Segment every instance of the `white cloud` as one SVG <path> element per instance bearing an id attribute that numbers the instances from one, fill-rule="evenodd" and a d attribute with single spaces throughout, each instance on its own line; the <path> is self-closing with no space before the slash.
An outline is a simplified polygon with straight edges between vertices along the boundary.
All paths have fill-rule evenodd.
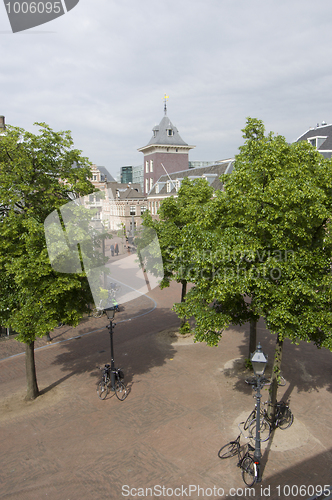
<path id="1" fill-rule="evenodd" d="M 322 121 L 332 122 L 332 115 L 328 116 L 327 97 L 331 87 L 331 65 L 332 37 L 329 22 L 332 12 L 332 4 L 326 1 L 313 5 L 307 0 L 268 2 L 261 0 L 195 0 L 170 0 L 167 4 L 146 0 L 139 3 L 135 0 L 89 2 L 82 0 L 69 13 L 47 24 L 26 32 L 11 34 L 4 6 L 0 8 L 0 58 L 1 114 L 5 114 L 7 122 L 31 130 L 33 121 L 44 121 L 56 130 L 70 129 L 77 147 L 95 163 L 107 166 L 114 175 L 122 165 L 142 163 L 143 156 L 136 149 L 148 143 L 152 134 L 152 128 L 163 116 L 163 94 L 169 94 L 168 113 L 183 139 L 197 148 L 190 153 L 190 159 L 211 160 L 234 155 L 242 141 L 242 131 L 247 115 L 263 119 L 267 129 L 283 134 L 291 142 L 310 126 Z"/>

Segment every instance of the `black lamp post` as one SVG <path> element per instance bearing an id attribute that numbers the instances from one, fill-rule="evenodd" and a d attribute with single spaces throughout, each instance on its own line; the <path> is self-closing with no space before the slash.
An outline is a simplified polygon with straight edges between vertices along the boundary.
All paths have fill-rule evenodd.
<path id="1" fill-rule="evenodd" d="M 111 360 L 111 390 L 115 391 L 114 390 L 115 382 L 114 366 L 114 362 L 113 341 L 113 321 L 115 313 L 115 309 L 114 305 L 104 309 L 106 313 L 107 317 L 110 321 L 110 324 L 106 327 L 109 329 L 110 337 Z"/>
<path id="2" fill-rule="evenodd" d="M 261 378 L 264 374 L 265 369 L 267 364 L 267 356 L 262 352 L 262 348 L 259 342 L 255 352 L 251 356 L 251 361 L 253 368 L 255 374 L 257 378 L 256 395 L 256 430 L 255 445 L 254 460 L 257 467 L 258 474 L 257 477 L 257 482 L 261 481 L 260 467 L 261 455 L 260 423 L 260 405 L 261 395 L 260 391 L 261 385 Z"/>

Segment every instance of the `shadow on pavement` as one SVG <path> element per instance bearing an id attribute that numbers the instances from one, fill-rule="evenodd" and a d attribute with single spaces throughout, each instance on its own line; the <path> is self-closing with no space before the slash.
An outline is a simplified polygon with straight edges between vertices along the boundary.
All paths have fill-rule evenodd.
<path id="1" fill-rule="evenodd" d="M 69 374 L 68 374 L 63 377 L 55 382 L 51 384 L 47 387 L 39 391 L 39 395 L 42 395 L 47 393 L 57 386 L 64 382 L 66 380 L 70 378 L 73 374 L 71 373 Z"/>
<path id="2" fill-rule="evenodd" d="M 318 392 L 322 387 L 332 393 L 332 352 L 324 348 L 319 349 L 312 343 L 301 341 L 299 345 L 293 344 L 287 339 L 285 339 L 283 349 L 281 368 L 282 374 L 288 383 L 287 388 L 282 397 L 285 401 L 289 399 L 294 388 L 299 392 L 310 392 L 314 391 Z M 238 346 L 243 362 L 240 366 L 229 369 L 225 372 L 225 376 L 238 379 L 234 384 L 234 389 L 246 395 L 250 395 L 252 391 L 251 387 L 245 383 L 245 378 L 253 373 L 248 370 L 244 369 L 244 361 L 248 357 L 249 335 L 249 325 L 246 323 L 244 342 Z M 267 376 L 271 376 L 275 348 L 276 336 L 268 332 L 265 328 L 263 320 L 261 318 L 257 332 L 257 342 L 261 343 L 264 353 L 268 355 L 268 365 L 266 371 Z M 284 388 L 281 386 L 277 392 L 282 393 Z M 232 327 L 232 329 L 237 331 L 239 327 Z"/>
<path id="3" fill-rule="evenodd" d="M 267 478 L 264 477 L 264 469 L 262 472 L 262 481 L 261 486 L 256 486 L 256 498 L 262 499 L 267 497 L 271 500 L 278 500 L 282 498 L 292 498 L 292 500 L 307 499 L 314 497 L 320 500 L 327 497 L 323 495 L 325 486 L 326 492 L 328 487 L 332 485 L 331 479 L 332 461 L 332 448 L 322 453 L 301 460 L 296 464 L 291 465 L 285 460 L 281 454 L 279 462 L 285 464 L 279 472 Z M 263 456 L 263 466 L 266 461 Z"/>
<path id="4" fill-rule="evenodd" d="M 125 382 L 130 388 L 133 382 L 134 375 L 146 373 L 153 367 L 162 366 L 166 360 L 173 356 L 176 350 L 170 345 L 165 345 L 161 348 L 153 333 L 175 325 L 180 321 L 169 309 L 158 308 L 158 314 L 151 313 L 131 321 L 119 322 L 113 329 L 113 342 L 115 366 L 123 369 L 125 376 Z M 68 374 L 53 386 L 74 375 L 90 372 L 90 376 L 95 378 L 97 384 L 100 380 L 101 374 L 100 368 L 106 363 L 110 363 L 111 358 L 110 351 L 110 337 L 108 329 L 106 328 L 108 321 L 105 315 L 105 328 L 87 335 L 78 337 L 70 341 L 60 344 L 62 351 L 51 364 L 61 365 L 61 369 Z M 120 315 L 115 318 L 116 324 Z"/>

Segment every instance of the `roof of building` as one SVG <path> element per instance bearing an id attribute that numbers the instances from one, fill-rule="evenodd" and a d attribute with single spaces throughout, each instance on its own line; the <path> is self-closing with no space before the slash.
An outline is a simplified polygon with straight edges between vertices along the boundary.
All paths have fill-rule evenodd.
<path id="1" fill-rule="evenodd" d="M 332 155 L 327 153 L 327 151 L 332 152 L 332 125 L 327 125 L 329 124 L 322 123 L 322 125 L 317 124 L 317 127 L 311 128 L 306 132 L 299 137 L 296 141 L 297 142 L 304 140 L 307 140 L 311 138 L 319 138 L 323 139 L 318 145 L 317 150 L 322 153 L 324 157 L 329 157 Z"/>
<path id="2" fill-rule="evenodd" d="M 105 177 L 107 177 L 107 181 L 110 182 L 115 182 L 115 180 L 111 174 L 110 174 L 106 168 L 107 167 L 100 166 L 96 166 L 96 168 L 100 171 L 101 175 L 101 181 L 105 181 L 106 180 Z"/>
<path id="3" fill-rule="evenodd" d="M 147 145 L 182 145 L 186 146 L 188 145 L 180 136 L 176 127 L 172 123 L 168 117 L 169 116 L 164 116 L 161 121 L 159 125 L 156 125 L 153 129 L 153 136 Z"/>
<path id="4" fill-rule="evenodd" d="M 145 199 L 144 195 L 141 190 L 141 185 L 138 183 L 127 183 L 107 182 L 107 188 L 110 189 L 115 200 L 131 200 L 136 199 L 134 200 Z"/>
<path id="5" fill-rule="evenodd" d="M 218 190 L 222 189 L 222 183 L 220 179 L 221 174 L 230 173 L 233 169 L 234 159 L 228 159 L 217 162 L 212 165 L 201 167 L 192 168 L 185 170 L 169 174 L 169 176 L 165 174 L 160 177 L 148 194 L 148 196 L 152 196 L 173 195 L 177 192 L 175 183 L 171 186 L 171 190 L 167 192 L 167 182 L 171 180 L 181 180 L 186 177 L 190 179 L 201 178 L 207 178 L 207 179 L 214 190 Z M 156 193 L 156 187 L 159 183 L 159 191 Z"/>

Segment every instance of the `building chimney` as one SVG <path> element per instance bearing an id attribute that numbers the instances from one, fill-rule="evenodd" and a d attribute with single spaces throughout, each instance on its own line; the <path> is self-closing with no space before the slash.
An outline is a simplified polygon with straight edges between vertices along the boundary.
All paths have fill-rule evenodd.
<path id="1" fill-rule="evenodd" d="M 5 116 L 2 116 L 1 114 L 0 119 L 0 130 L 4 130 L 6 128 L 5 125 Z"/>

